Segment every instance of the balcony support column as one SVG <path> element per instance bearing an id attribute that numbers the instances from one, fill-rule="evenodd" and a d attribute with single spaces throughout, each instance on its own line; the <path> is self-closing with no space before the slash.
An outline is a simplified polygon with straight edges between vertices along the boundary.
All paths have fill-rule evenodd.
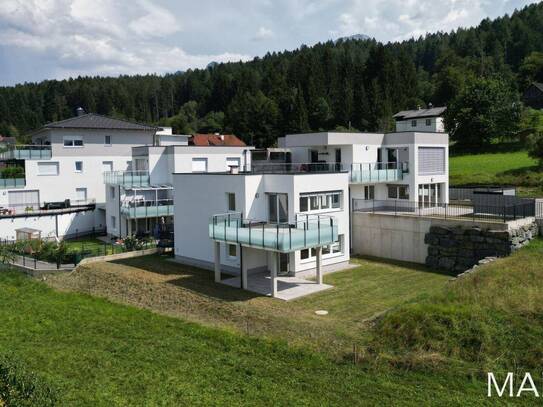
<path id="1" fill-rule="evenodd" d="M 280 254 L 281 253 L 278 252 L 274 253 L 274 261 L 272 265 L 270 275 L 271 273 L 271 298 L 275 298 L 277 294 L 277 277 L 280 265 Z"/>
<path id="2" fill-rule="evenodd" d="M 243 247 L 239 244 L 239 249 L 241 265 L 241 288 L 247 290 L 248 288 L 248 273 L 247 262 L 243 260 Z"/>
<path id="3" fill-rule="evenodd" d="M 319 284 L 323 284 L 322 265 L 322 246 L 316 248 L 316 283 Z"/>
<path id="4" fill-rule="evenodd" d="M 214 270 L 215 282 L 219 283 L 220 281 L 221 283 L 221 269 L 220 248 L 220 242 L 214 242 Z"/>

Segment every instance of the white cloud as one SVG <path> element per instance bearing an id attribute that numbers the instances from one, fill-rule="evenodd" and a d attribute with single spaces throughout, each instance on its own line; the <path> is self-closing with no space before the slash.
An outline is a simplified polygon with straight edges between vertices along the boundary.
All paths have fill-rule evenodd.
<path id="1" fill-rule="evenodd" d="M 256 41 L 266 40 L 271 38 L 275 35 L 274 34 L 272 30 L 262 26 L 260 26 L 257 32 L 252 39 Z"/>
<path id="2" fill-rule="evenodd" d="M 42 56 L 58 61 L 56 71 L 51 74 L 55 77 L 62 77 L 80 75 L 110 75 L 144 73 L 152 72 L 161 73 L 206 66 L 211 61 L 221 62 L 247 60 L 251 56 L 235 53 L 224 52 L 215 54 L 189 54 L 177 45 L 167 45 L 161 42 L 159 38 L 168 36 L 180 30 L 180 24 L 171 12 L 146 0 L 122 4 L 105 0 L 1 0 L 0 5 L 0 46 L 27 50 L 35 58 Z"/>
<path id="3" fill-rule="evenodd" d="M 450 31 L 460 27 L 476 26 L 482 19 L 490 16 L 495 17 L 512 11 L 513 6 L 520 7 L 532 2 L 528 0 L 494 0 L 390 0 L 386 1 L 378 0 L 351 0 L 337 18 L 337 27 L 329 31 L 333 37 L 347 36 L 360 33 L 368 35 L 382 41 L 397 41 L 419 36 L 427 33 L 441 31 Z"/>

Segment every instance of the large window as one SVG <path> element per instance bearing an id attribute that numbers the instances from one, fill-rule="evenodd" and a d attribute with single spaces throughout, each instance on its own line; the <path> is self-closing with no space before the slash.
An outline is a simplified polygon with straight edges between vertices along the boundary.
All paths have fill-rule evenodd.
<path id="1" fill-rule="evenodd" d="M 339 235 L 336 241 L 329 245 L 323 246 L 322 252 L 323 258 L 330 257 L 335 255 L 339 255 L 343 253 L 344 235 Z M 311 260 L 316 258 L 316 248 L 311 248 L 309 249 L 304 249 L 300 251 L 300 256 L 301 260 Z"/>
<path id="2" fill-rule="evenodd" d="M 307 194 L 301 194 L 299 198 L 299 212 L 324 211 L 332 209 L 337 209 L 341 208 L 341 191 L 335 192 L 327 192 Z"/>
<path id="3" fill-rule="evenodd" d="M 364 199 L 367 200 L 371 200 L 375 199 L 375 186 L 371 185 L 372 186 L 364 186 Z"/>
<path id="4" fill-rule="evenodd" d="M 81 136 L 64 136 L 63 141 L 63 143 L 64 147 L 68 147 L 72 148 L 77 147 L 83 147 L 83 140 Z"/>
<path id="5" fill-rule="evenodd" d="M 57 176 L 59 173 L 59 163 L 57 162 L 38 162 L 38 175 Z"/>
<path id="6" fill-rule="evenodd" d="M 269 193 L 268 196 L 268 204 L 269 222 L 274 223 L 288 223 L 288 195 L 283 193 Z"/>
<path id="7" fill-rule="evenodd" d="M 199 172 L 207 172 L 207 158 L 193 158 L 192 161 L 192 172 L 198 173 Z"/>

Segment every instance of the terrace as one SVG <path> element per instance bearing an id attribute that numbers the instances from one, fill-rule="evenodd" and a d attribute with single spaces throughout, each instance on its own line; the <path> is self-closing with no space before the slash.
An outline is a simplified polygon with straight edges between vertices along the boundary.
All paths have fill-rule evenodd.
<path id="1" fill-rule="evenodd" d="M 126 201 L 121 204 L 121 213 L 130 219 L 139 219 L 153 217 L 173 216 L 174 212 L 173 199 L 160 199 L 156 200 L 148 200 Z"/>
<path id="2" fill-rule="evenodd" d="M 249 219 L 243 219 L 241 213 L 227 213 L 212 216 L 209 223 L 209 236 L 212 240 L 238 244 L 249 247 L 287 253 L 303 249 L 331 244 L 338 239 L 338 227 L 335 218 L 329 216 L 317 215 L 296 214 L 294 224 L 272 223 L 265 221 Z"/>
<path id="3" fill-rule="evenodd" d="M 0 152 L 0 160 L 46 160 L 51 159 L 52 154 L 50 145 L 15 145 L 13 146 L 8 146 L 5 151 Z"/>
<path id="4" fill-rule="evenodd" d="M 0 218 L 13 218 L 33 216 L 50 216 L 58 214 L 74 213 L 87 211 L 95 209 L 96 205 L 94 198 L 89 200 L 55 202 L 33 203 L 27 203 L 12 205 L 5 207 L 0 206 Z"/>

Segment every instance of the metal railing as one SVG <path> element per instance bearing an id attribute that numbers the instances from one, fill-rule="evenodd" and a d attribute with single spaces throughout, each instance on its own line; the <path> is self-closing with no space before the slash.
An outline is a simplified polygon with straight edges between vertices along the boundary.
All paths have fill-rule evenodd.
<path id="1" fill-rule="evenodd" d="M 121 213 L 130 218 L 144 218 L 155 217 L 172 216 L 174 213 L 173 199 L 163 199 L 159 200 L 125 200 L 121 205 Z"/>
<path id="2" fill-rule="evenodd" d="M 325 173 L 346 171 L 341 163 L 257 163 L 253 162 L 250 168 L 246 167 L 244 169 L 245 172 L 257 173 L 275 173 L 279 174 L 290 173 Z"/>
<path id="3" fill-rule="evenodd" d="M 148 171 L 112 171 L 103 173 L 104 179 L 104 183 L 114 185 L 118 185 L 128 187 L 145 187 L 150 186 L 150 175 Z"/>
<path id="4" fill-rule="evenodd" d="M 370 163 L 355 163 L 351 164 L 349 169 L 350 175 L 350 183 L 368 183 L 391 182 L 399 181 L 403 179 L 403 175 L 409 172 L 409 167 L 408 162 L 374 162 Z"/>
<path id="5" fill-rule="evenodd" d="M 24 188 L 26 185 L 26 179 L 24 175 L 18 175 L 20 176 L 11 177 L 3 178 L 5 177 L 0 177 L 0 189 L 20 188 Z"/>
<path id="6" fill-rule="evenodd" d="M 52 156 L 51 147 L 50 145 L 12 145 L 7 147 L 5 151 L 0 152 L 0 160 L 10 160 L 16 159 L 20 160 L 33 159 L 51 159 Z"/>
<path id="7" fill-rule="evenodd" d="M 69 200 L 55 203 L 47 202 L 37 203 L 39 202 L 32 203 L 10 204 L 6 207 L 0 206 L 0 218 L 26 215 L 27 216 L 37 216 L 41 215 L 77 212 L 84 210 L 95 209 L 95 199 L 88 199 L 86 200 Z"/>
<path id="8" fill-rule="evenodd" d="M 353 199 L 352 206 L 353 212 L 381 213 L 390 213 L 397 216 L 405 215 L 449 219 L 455 219 L 479 221 L 505 222 L 535 216 L 535 206 L 533 202 L 524 202 L 508 205 L 474 205 L 470 203 L 457 203 L 453 204 L 447 203 L 423 202 L 419 202 L 404 200 L 371 200 Z"/>
<path id="9" fill-rule="evenodd" d="M 294 223 L 271 223 L 267 221 L 243 219 L 241 212 L 212 215 L 209 224 L 209 235 L 211 239 L 261 248 L 282 252 L 290 252 L 307 248 L 331 244 L 338 239 L 338 227 L 335 217 L 320 215 L 296 214 Z"/>

